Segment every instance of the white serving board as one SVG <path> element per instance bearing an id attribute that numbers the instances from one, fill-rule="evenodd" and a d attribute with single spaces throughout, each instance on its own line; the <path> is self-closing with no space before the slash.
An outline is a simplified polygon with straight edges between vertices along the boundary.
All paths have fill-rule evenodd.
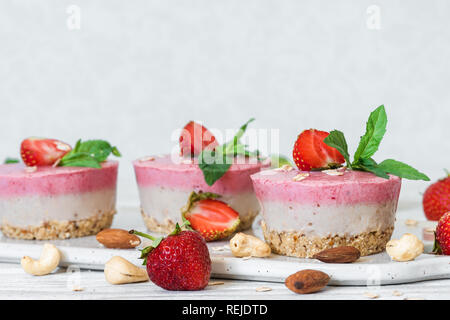
<path id="1" fill-rule="evenodd" d="M 378 285 L 406 283 L 434 279 L 450 278 L 450 256 L 438 256 L 430 254 L 423 254 L 415 260 L 410 262 L 393 262 L 385 252 L 365 257 L 361 257 L 359 261 L 349 264 L 328 264 L 312 259 L 304 259 L 282 256 L 273 254 L 267 258 L 258 258 L 244 259 L 233 257 L 229 249 L 216 250 L 227 247 L 228 241 L 208 243 L 212 261 L 212 277 L 221 278 L 281 282 L 289 275 L 303 269 L 313 269 L 320 270 L 330 275 L 330 285 Z M 95 236 L 64 240 L 44 241 L 16 240 L 6 238 L 0 234 L 0 262 L 20 263 L 20 259 L 25 255 L 38 259 L 44 242 L 51 242 L 59 248 L 62 254 L 61 266 L 77 266 L 84 269 L 103 270 L 105 262 L 109 260 L 112 256 L 119 255 L 138 265 L 143 261 L 138 259 L 140 252 L 136 249 L 130 249 L 122 250 L 105 248 L 96 241 Z M 125 207 L 120 209 L 114 220 L 113 227 L 146 231 L 138 208 Z M 416 227 L 406 226 L 404 222 L 398 220 L 393 237 L 398 238 L 405 232 L 413 233 L 422 239 L 422 232 L 424 227 L 430 227 L 430 222 L 420 222 Z M 252 230 L 247 232 L 262 238 L 262 233 L 257 220 Z M 432 241 L 425 241 L 425 252 L 430 252 L 432 248 Z"/>

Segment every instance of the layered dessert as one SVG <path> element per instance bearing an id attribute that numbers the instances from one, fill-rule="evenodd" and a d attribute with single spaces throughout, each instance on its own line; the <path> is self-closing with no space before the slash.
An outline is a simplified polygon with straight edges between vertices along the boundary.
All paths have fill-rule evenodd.
<path id="1" fill-rule="evenodd" d="M 182 209 L 189 200 L 192 193 L 211 193 L 213 197 L 225 203 L 239 213 L 239 224 L 236 230 L 244 230 L 249 228 L 260 209 L 259 204 L 255 196 L 250 176 L 265 167 L 270 166 L 270 162 L 264 162 L 255 154 L 247 150 L 246 146 L 240 143 L 240 138 L 251 120 L 242 126 L 231 142 L 219 145 L 212 133 L 201 124 L 191 121 L 182 130 L 179 141 L 180 151 L 169 155 L 143 157 L 133 162 L 139 191 L 142 216 L 148 229 L 152 231 L 167 233 L 174 229 L 176 223 L 182 221 Z M 203 225 L 212 232 L 216 222 L 210 213 L 204 213 L 205 219 Z M 204 225 L 208 219 L 208 226 Z"/>
<path id="2" fill-rule="evenodd" d="M 225 202 L 239 213 L 240 223 L 239 229 L 241 230 L 249 228 L 260 209 L 258 201 L 255 196 L 250 176 L 255 173 L 260 171 L 263 164 L 255 159 L 236 158 L 227 173 L 211 186 L 206 183 L 202 172 L 198 165 L 198 159 L 189 160 L 175 155 L 165 155 L 163 156 L 146 157 L 133 162 L 139 192 L 141 207 L 141 214 L 148 229 L 152 231 L 167 233 L 174 229 L 176 223 L 181 221 L 181 209 L 187 202 L 192 192 L 211 192 L 220 195 L 220 200 Z"/>
<path id="3" fill-rule="evenodd" d="M 45 139 L 38 140 L 34 139 L 27 145 L 26 140 L 22 145 L 22 158 L 25 163 L 8 164 L 0 165 L 0 223 L 2 233 L 8 237 L 23 239 L 62 239 L 92 235 L 111 225 L 115 211 L 118 162 L 114 161 L 105 161 L 110 152 L 104 143 L 96 144 L 91 141 L 80 143 L 72 150 L 70 146 Z M 58 151 L 63 145 L 65 150 L 57 156 Z"/>
<path id="4" fill-rule="evenodd" d="M 372 112 L 367 123 L 366 132 L 362 137 L 351 162 L 347 144 L 343 132 L 336 130 L 329 132 L 312 129 L 302 131 L 298 136 L 292 152 L 294 162 L 298 170 L 289 165 L 255 174 L 251 176 L 257 197 L 262 207 L 262 227 L 265 238 L 275 253 L 298 257 L 311 257 L 324 250 L 341 246 L 351 246 L 359 250 L 362 256 L 384 251 L 393 231 L 402 178 L 416 180 L 430 180 L 427 176 L 403 162 L 388 159 L 378 163 L 373 158 L 386 131 L 387 117 L 383 105 Z"/>
<path id="5" fill-rule="evenodd" d="M 350 170 L 336 170 L 324 172 L 307 172 L 295 170 L 271 170 L 252 175 L 256 195 L 261 202 L 263 220 L 262 225 L 264 236 L 274 252 L 280 254 L 299 257 L 311 257 L 315 254 L 330 247 L 341 246 L 353 246 L 360 250 L 362 256 L 382 251 L 392 235 L 401 183 L 401 178 L 391 175 L 389 179 L 378 177 L 370 173 Z M 295 177 L 305 177 L 300 179 Z"/>

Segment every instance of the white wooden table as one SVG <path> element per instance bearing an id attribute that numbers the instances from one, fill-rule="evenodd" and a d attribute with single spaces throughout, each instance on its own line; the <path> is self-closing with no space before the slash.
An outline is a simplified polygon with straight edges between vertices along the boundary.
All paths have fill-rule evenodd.
<path id="1" fill-rule="evenodd" d="M 105 281 L 103 271 L 75 270 L 60 268 L 50 275 L 37 277 L 25 274 L 19 264 L 0 263 L 0 299 L 154 299 L 182 299 L 186 300 L 207 299 L 295 299 L 371 299 L 364 294 L 368 293 L 378 295 L 377 299 L 393 299 L 397 300 L 408 299 L 450 299 L 450 279 L 419 282 L 407 284 L 371 287 L 363 286 L 328 286 L 320 292 L 308 295 L 298 295 L 291 292 L 281 283 L 212 279 L 212 281 L 221 281 L 225 284 L 209 286 L 204 291 L 190 292 L 174 292 L 163 290 L 150 282 L 144 283 L 120 285 L 111 285 Z M 407 205 L 399 207 L 398 218 L 424 219 L 422 214 L 417 205 Z M 271 291 L 260 292 L 255 289 L 267 286 Z M 80 289 L 78 292 L 73 289 Z"/>
<path id="2" fill-rule="evenodd" d="M 105 281 L 103 273 L 98 271 L 81 270 L 80 273 L 66 272 L 65 268 L 61 268 L 51 275 L 38 277 L 25 274 L 19 264 L 0 264 L 0 299 L 153 299 L 182 299 L 186 300 L 207 299 L 306 299 L 369 299 L 364 293 L 372 293 L 380 295 L 377 299 L 450 299 L 450 279 L 420 282 L 402 285 L 393 285 L 377 287 L 354 286 L 340 287 L 328 286 L 320 292 L 308 295 L 298 295 L 289 291 L 282 283 L 276 283 L 230 280 L 220 280 L 225 284 L 209 286 L 204 291 L 188 292 L 173 292 L 162 289 L 150 282 L 144 283 L 120 285 L 111 285 Z M 272 291 L 260 292 L 255 290 L 260 287 L 270 287 Z M 80 291 L 73 291 L 73 287 L 83 289 Z M 396 296 L 393 292 L 399 292 L 401 296 Z"/>

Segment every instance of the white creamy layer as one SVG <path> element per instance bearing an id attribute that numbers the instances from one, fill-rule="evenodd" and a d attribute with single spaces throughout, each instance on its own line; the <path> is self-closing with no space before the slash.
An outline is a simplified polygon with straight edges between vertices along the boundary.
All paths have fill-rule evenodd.
<path id="1" fill-rule="evenodd" d="M 17 227 L 38 226 L 44 223 L 52 220 L 65 221 L 75 221 L 90 218 L 100 213 L 109 213 L 115 210 L 116 192 L 115 188 L 86 193 L 50 196 L 23 196 L 6 199 L 0 199 L 0 212 L 1 222 Z"/>
<path id="2" fill-rule="evenodd" d="M 165 223 L 169 219 L 173 222 L 181 222 L 181 208 L 186 205 L 191 191 L 184 191 L 160 186 L 140 187 L 139 190 L 141 205 L 144 212 L 149 216 L 154 218 L 160 223 Z M 258 201 L 253 192 L 230 195 L 224 195 L 220 198 L 218 200 L 224 201 L 240 214 L 241 219 L 243 219 L 252 212 L 254 213 L 259 212 L 260 208 Z"/>
<path id="3" fill-rule="evenodd" d="M 324 237 L 337 235 L 340 236 L 350 236 L 379 230 L 383 230 L 394 226 L 397 201 L 392 201 L 382 204 L 332 205 L 319 207 L 310 205 L 292 204 L 277 202 L 262 202 L 262 214 L 265 222 L 268 229 L 279 232 L 298 232 L 303 233 L 307 236 L 315 236 Z"/>

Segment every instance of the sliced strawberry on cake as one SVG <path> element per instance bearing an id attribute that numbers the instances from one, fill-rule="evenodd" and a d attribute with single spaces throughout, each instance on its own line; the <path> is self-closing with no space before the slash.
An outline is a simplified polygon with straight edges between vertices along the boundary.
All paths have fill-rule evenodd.
<path id="1" fill-rule="evenodd" d="M 200 233 L 204 237 L 206 241 L 212 241 L 226 238 L 234 232 L 240 223 L 239 213 L 224 202 L 215 199 L 220 198 L 220 195 L 212 193 L 198 193 L 192 192 L 186 205 L 182 210 L 182 214 L 183 218 L 189 221 L 192 228 Z"/>
<path id="2" fill-rule="evenodd" d="M 218 144 L 215 137 L 207 128 L 200 124 L 193 121 L 191 121 L 185 125 L 179 138 L 180 148 L 180 154 L 183 156 L 192 156 L 200 154 L 204 149 L 212 150 L 219 145 Z"/>
<path id="3" fill-rule="evenodd" d="M 26 139 L 21 143 L 20 154 L 25 165 L 32 167 L 33 166 L 48 166 L 53 165 L 65 155 L 72 149 L 70 145 L 55 139 L 49 139 L 41 138 L 31 137 Z"/>
<path id="4" fill-rule="evenodd" d="M 293 151 L 293 158 L 295 163 L 300 170 L 309 171 L 312 169 L 325 169 L 336 168 L 345 162 L 343 155 L 336 149 L 325 144 L 324 139 L 330 134 L 327 132 L 314 129 L 307 130 L 304 130 L 298 137 L 295 143 Z"/>

